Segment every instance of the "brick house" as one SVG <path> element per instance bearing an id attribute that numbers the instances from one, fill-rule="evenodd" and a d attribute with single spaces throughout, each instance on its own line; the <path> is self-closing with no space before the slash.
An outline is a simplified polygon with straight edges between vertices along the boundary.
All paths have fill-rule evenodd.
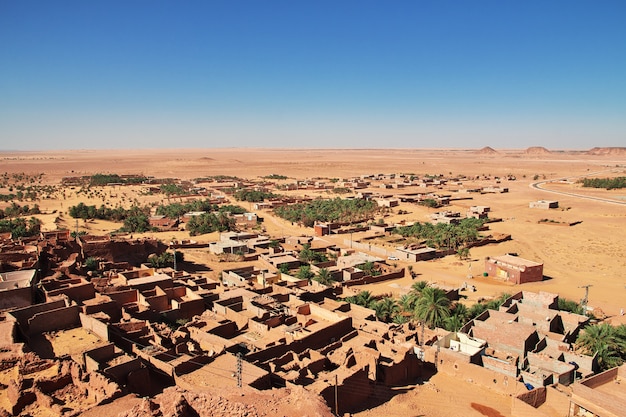
<path id="1" fill-rule="evenodd" d="M 543 263 L 535 262 L 507 254 L 502 256 L 494 257 L 488 257 L 485 261 L 485 271 L 490 276 L 504 279 L 506 281 L 510 281 L 516 284 L 522 284 L 526 282 L 534 282 L 543 280 Z"/>

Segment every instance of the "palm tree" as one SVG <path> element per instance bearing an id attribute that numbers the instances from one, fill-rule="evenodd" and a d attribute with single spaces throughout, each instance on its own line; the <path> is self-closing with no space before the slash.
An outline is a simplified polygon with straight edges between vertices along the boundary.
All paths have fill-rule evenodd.
<path id="1" fill-rule="evenodd" d="M 419 297 L 416 293 L 412 292 L 411 292 L 407 294 L 403 294 L 400 298 L 398 302 L 402 310 L 406 312 L 413 312 L 415 308 L 415 305 Z"/>
<path id="2" fill-rule="evenodd" d="M 332 285 L 333 281 L 332 276 L 327 268 L 321 268 L 318 272 L 317 276 L 314 279 L 321 284 L 328 286 Z"/>
<path id="3" fill-rule="evenodd" d="M 374 274 L 375 266 L 373 262 L 369 261 L 368 261 L 358 267 L 368 275 L 372 276 Z"/>
<path id="4" fill-rule="evenodd" d="M 511 297 L 511 295 L 507 293 L 503 293 L 497 298 L 492 300 L 487 303 L 487 308 L 489 309 L 498 310 L 503 303 L 509 298 Z"/>
<path id="5" fill-rule="evenodd" d="M 621 365 L 623 362 L 620 352 L 626 351 L 626 339 L 622 338 L 618 329 L 604 322 L 603 324 L 591 325 L 585 328 L 579 335 L 575 344 L 587 354 L 592 355 L 596 353 L 599 367 L 604 370 Z"/>
<path id="6" fill-rule="evenodd" d="M 403 324 L 407 322 L 408 322 L 409 319 L 405 316 L 401 314 L 396 314 L 393 318 L 392 322 L 395 324 Z"/>
<path id="7" fill-rule="evenodd" d="M 356 298 L 357 302 L 357 304 L 362 306 L 364 307 L 371 308 L 373 304 L 374 302 L 375 304 L 375 299 L 369 291 L 361 291 L 361 292 L 357 294 Z"/>
<path id="8" fill-rule="evenodd" d="M 442 326 L 444 319 L 450 316 L 450 301 L 447 297 L 445 291 L 438 288 L 431 287 L 427 287 L 422 291 L 422 295 L 417 302 L 415 308 L 415 316 L 422 322 L 422 336 L 420 341 L 423 347 L 424 339 L 424 334 L 425 326 L 427 325 L 431 328 Z"/>
<path id="9" fill-rule="evenodd" d="M 301 279 L 311 279 L 314 275 L 312 271 L 311 273 L 310 267 L 309 265 L 301 265 L 297 273 L 297 277 Z"/>
<path id="10" fill-rule="evenodd" d="M 398 305 L 394 299 L 390 297 L 386 297 L 381 300 L 375 303 L 374 303 L 373 307 L 376 312 L 376 315 L 378 319 L 384 322 L 387 322 L 398 313 L 400 309 Z"/>
<path id="11" fill-rule="evenodd" d="M 429 283 L 426 281 L 420 281 L 413 283 L 411 287 L 411 291 L 416 293 L 420 296 L 422 292 L 425 288 L 429 287 Z"/>
<path id="12" fill-rule="evenodd" d="M 462 323 L 466 323 L 469 318 L 469 309 L 463 304 L 457 302 L 453 306 L 451 310 L 451 314 L 458 317 Z"/>
<path id="13" fill-rule="evenodd" d="M 468 317 L 469 319 L 473 319 L 477 317 L 484 312 L 487 308 L 486 304 L 480 303 L 476 303 L 469 308 L 468 313 Z"/>
<path id="14" fill-rule="evenodd" d="M 459 316 L 453 315 L 444 319 L 444 328 L 449 331 L 454 332 L 456 332 L 460 330 L 464 323 Z"/>

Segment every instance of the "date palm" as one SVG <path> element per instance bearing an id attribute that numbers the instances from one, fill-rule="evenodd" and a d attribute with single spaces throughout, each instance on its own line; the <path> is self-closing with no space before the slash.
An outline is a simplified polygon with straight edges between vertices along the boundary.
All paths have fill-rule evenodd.
<path id="1" fill-rule="evenodd" d="M 399 312 L 400 308 L 394 299 L 390 297 L 386 297 L 381 300 L 373 304 L 373 308 L 376 312 L 376 315 L 378 319 L 384 322 L 388 322 Z"/>
<path id="2" fill-rule="evenodd" d="M 618 329 L 606 323 L 587 326 L 579 335 L 575 344 L 586 353 L 590 355 L 596 354 L 599 366 L 604 370 L 623 364 L 623 359 L 620 352 L 626 352 L 626 339 L 622 338 Z"/>
<path id="3" fill-rule="evenodd" d="M 327 268 L 321 268 L 318 272 L 317 276 L 314 279 L 320 283 L 326 286 L 331 286 L 333 282 L 331 274 Z"/>
<path id="4" fill-rule="evenodd" d="M 422 294 L 415 306 L 415 317 L 420 320 L 422 324 L 422 336 L 420 341 L 423 347 L 424 339 L 424 334 L 425 326 L 427 325 L 431 328 L 442 326 L 445 319 L 450 316 L 450 301 L 447 297 L 445 291 L 438 288 L 430 287 L 423 288 Z"/>
<path id="5" fill-rule="evenodd" d="M 369 291 L 360 291 L 356 296 L 356 303 L 364 307 L 371 308 L 375 302 L 375 299 Z"/>

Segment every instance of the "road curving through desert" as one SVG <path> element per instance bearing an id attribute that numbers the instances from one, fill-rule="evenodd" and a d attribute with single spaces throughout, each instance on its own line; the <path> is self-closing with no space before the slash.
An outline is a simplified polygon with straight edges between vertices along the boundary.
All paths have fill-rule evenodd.
<path id="1" fill-rule="evenodd" d="M 610 199 L 599 197 L 589 196 L 573 193 L 562 191 L 550 190 L 542 187 L 544 184 L 556 181 L 564 181 L 569 180 L 575 178 L 580 178 L 587 177 L 603 173 L 610 172 L 616 172 L 613 170 L 608 170 L 606 171 L 600 171 L 583 175 L 568 177 L 561 178 L 557 179 L 547 180 L 540 181 L 529 184 L 530 187 L 534 189 L 550 193 L 578 198 L 603 202 L 613 204 L 622 205 L 626 205 L 626 201 L 618 201 Z"/>

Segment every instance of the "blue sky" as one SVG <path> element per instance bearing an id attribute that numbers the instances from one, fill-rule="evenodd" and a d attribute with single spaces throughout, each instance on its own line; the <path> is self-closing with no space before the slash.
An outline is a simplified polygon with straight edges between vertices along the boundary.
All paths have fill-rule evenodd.
<path id="1" fill-rule="evenodd" d="M 0 149 L 45 149 L 206 147 L 447 148 L 522 148 L 541 145 L 553 149 L 585 149 L 597 146 L 626 146 L 626 3 L 622 1 L 378 1 L 140 1 L 23 1 L 1 0 L 0 5 Z"/>

